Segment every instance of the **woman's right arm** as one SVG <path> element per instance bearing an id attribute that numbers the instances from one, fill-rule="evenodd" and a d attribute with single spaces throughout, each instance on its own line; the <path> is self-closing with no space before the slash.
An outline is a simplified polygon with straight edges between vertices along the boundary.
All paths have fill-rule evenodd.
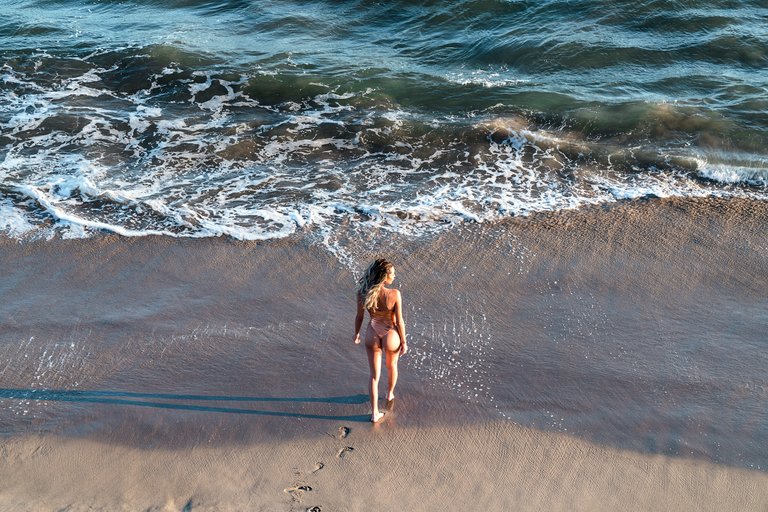
<path id="1" fill-rule="evenodd" d="M 360 335 L 360 331 L 364 318 L 364 306 L 360 294 L 357 294 L 357 313 L 355 323 L 355 329 L 354 344 L 361 344 Z"/>

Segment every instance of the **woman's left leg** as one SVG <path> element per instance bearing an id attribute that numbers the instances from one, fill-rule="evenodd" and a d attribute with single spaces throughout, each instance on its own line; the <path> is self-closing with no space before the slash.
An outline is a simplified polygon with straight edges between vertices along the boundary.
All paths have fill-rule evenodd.
<path id="1" fill-rule="evenodd" d="M 376 347 L 375 348 L 366 344 L 366 348 L 369 364 L 370 373 L 369 388 L 369 394 L 371 403 L 372 411 L 371 421 L 375 423 L 383 416 L 378 407 L 378 390 L 381 366 L 381 355 L 382 351 Z"/>
<path id="2" fill-rule="evenodd" d="M 387 401 L 390 401 L 394 399 L 394 389 L 396 385 L 398 377 L 398 363 L 400 352 L 400 339 L 395 329 L 391 329 L 382 343 L 386 356 L 386 363 L 388 378 L 388 384 Z"/>

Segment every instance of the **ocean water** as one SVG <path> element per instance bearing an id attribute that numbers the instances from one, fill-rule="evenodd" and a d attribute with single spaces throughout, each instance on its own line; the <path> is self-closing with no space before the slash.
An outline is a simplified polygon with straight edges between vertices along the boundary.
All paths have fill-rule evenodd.
<path id="1" fill-rule="evenodd" d="M 371 228 L 415 236 L 469 223 L 641 197 L 768 197 L 768 6 L 763 1 L 539 2 L 474 0 L 444 2 L 302 1 L 24 1 L 0 3 L 0 230 L 15 237 L 87 237 L 104 230 L 130 236 L 153 234 L 192 237 L 228 235 L 240 239 L 271 239 L 306 230 L 331 247 L 342 230 Z"/>

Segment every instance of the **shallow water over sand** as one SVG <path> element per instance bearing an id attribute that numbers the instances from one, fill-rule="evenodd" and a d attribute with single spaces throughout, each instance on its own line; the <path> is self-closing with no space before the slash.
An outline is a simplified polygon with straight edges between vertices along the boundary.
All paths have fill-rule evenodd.
<path id="1" fill-rule="evenodd" d="M 763 406 L 768 388 L 764 375 L 768 247 L 763 228 L 768 217 L 764 203 L 751 201 L 637 201 L 609 208 L 540 216 L 492 226 L 475 226 L 415 243 L 406 238 L 374 246 L 347 246 L 361 265 L 379 251 L 393 255 L 404 300 L 412 352 L 402 360 L 397 407 L 389 426 L 470 425 L 498 418 L 633 451 L 705 460 L 766 471 L 768 422 Z M 92 437 L 137 446 L 241 443 L 262 435 L 304 435 L 307 425 L 346 422 L 367 424 L 365 356 L 351 344 L 353 278 L 346 266 L 308 240 L 257 243 L 102 237 L 85 241 L 3 242 L 4 290 L 2 344 L 3 357 L 0 426 L 7 436 L 39 432 Z"/>

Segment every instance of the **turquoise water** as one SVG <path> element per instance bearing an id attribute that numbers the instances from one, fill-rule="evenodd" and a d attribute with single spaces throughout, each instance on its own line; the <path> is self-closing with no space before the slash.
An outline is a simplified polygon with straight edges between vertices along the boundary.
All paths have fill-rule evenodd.
<path id="1" fill-rule="evenodd" d="M 768 6 L 763 2 L 520 2 L 506 1 L 412 2 L 61 2 L 0 2 L 4 14 L 0 27 L 0 229 L 19 237 L 53 231 L 68 236 L 88 236 L 103 229 L 127 235 L 230 236 L 249 239 L 284 237 L 299 230 L 314 230 L 327 240 L 349 223 L 417 236 L 467 221 L 484 221 L 638 197 L 713 196 L 768 197 Z"/>

